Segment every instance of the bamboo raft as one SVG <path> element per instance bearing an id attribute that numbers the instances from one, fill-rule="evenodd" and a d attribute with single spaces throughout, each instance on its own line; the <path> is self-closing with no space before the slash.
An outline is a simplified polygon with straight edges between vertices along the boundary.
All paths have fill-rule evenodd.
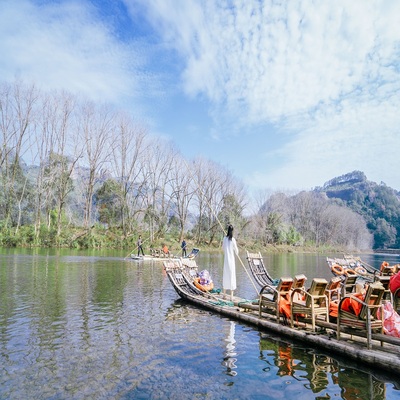
<path id="1" fill-rule="evenodd" d="M 162 262 L 173 259 L 178 259 L 181 257 L 171 254 L 166 255 L 161 251 L 163 250 L 153 250 L 150 255 L 139 255 L 132 253 L 130 256 L 132 260 L 137 261 L 160 261 Z M 191 252 L 185 257 L 182 258 L 189 259 L 193 259 L 196 257 L 200 250 L 196 248 L 193 248 Z"/>
<path id="2" fill-rule="evenodd" d="M 284 320 L 276 310 L 268 310 L 268 302 L 263 302 L 263 288 L 258 299 L 252 300 L 245 299 L 235 296 L 229 301 L 219 292 L 205 292 L 198 289 L 193 283 L 196 267 L 193 263 L 188 268 L 179 260 L 164 261 L 164 269 L 172 285 L 179 296 L 192 304 L 214 312 L 255 326 L 262 330 L 267 330 L 294 340 L 298 340 L 303 344 L 322 349 L 348 358 L 374 368 L 378 368 L 393 373 L 400 373 L 400 338 L 389 336 L 382 333 L 375 333 L 367 330 L 355 329 L 351 325 L 340 327 L 340 334 L 338 324 L 329 322 L 329 318 L 323 319 L 317 314 L 310 319 L 306 316 L 293 319 L 289 322 Z M 350 322 L 344 318 L 349 316 L 342 316 L 343 321 Z M 321 282 L 323 280 L 316 280 L 316 285 Z M 304 290 L 298 286 L 297 291 Z M 371 288 L 371 297 L 374 292 Z M 304 308 L 299 310 L 304 313 Z"/>
<path id="3" fill-rule="evenodd" d="M 348 276 L 352 275 L 356 276 L 362 280 L 371 282 L 374 281 L 374 278 L 377 271 L 376 269 L 362 261 L 359 257 L 349 256 L 344 255 L 344 258 L 333 258 L 327 257 L 326 261 L 331 271 L 334 276 L 340 276 L 344 278 Z"/>

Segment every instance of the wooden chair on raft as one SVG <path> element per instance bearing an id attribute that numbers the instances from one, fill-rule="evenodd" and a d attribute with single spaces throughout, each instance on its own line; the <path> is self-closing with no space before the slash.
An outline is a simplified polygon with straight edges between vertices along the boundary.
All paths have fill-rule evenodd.
<path id="1" fill-rule="evenodd" d="M 398 264 L 390 266 L 388 262 L 384 261 L 381 265 L 379 271 L 375 271 L 375 275 L 386 276 L 391 276 L 395 274 L 397 272 L 398 266 Z"/>
<path id="2" fill-rule="evenodd" d="M 339 277 L 333 277 L 328 283 L 327 287 L 326 288 L 325 293 L 328 299 L 328 303 L 329 303 L 334 300 L 339 300 L 340 298 L 340 294 L 342 285 L 342 279 Z"/>
<path id="3" fill-rule="evenodd" d="M 391 275 L 384 275 L 382 276 L 376 275 L 374 279 L 376 283 L 377 282 L 380 282 L 384 288 L 385 290 L 383 297 L 384 300 L 391 300 L 392 296 L 391 295 L 390 286 L 389 288 L 390 280 Z"/>
<path id="4" fill-rule="evenodd" d="M 306 318 L 311 318 L 312 330 L 315 331 L 316 322 L 317 316 L 325 316 L 325 320 L 329 322 L 329 314 L 328 299 L 325 293 L 328 283 L 327 279 L 314 278 L 309 289 L 307 291 L 304 289 L 296 289 L 292 291 L 290 300 L 291 316 L 291 326 L 293 329 L 294 323 L 294 315 L 299 314 Z"/>
<path id="5" fill-rule="evenodd" d="M 169 260 L 163 262 L 163 266 L 165 271 L 168 272 L 172 272 L 173 274 L 173 278 L 177 285 L 178 286 L 185 286 L 188 284 L 187 283 L 183 276 L 182 265 L 180 260 Z"/>
<path id="6" fill-rule="evenodd" d="M 300 275 L 295 275 L 293 284 L 292 289 L 303 288 L 305 287 L 305 284 L 307 280 L 307 277 L 303 274 L 298 274 Z"/>
<path id="7" fill-rule="evenodd" d="M 356 292 L 356 284 L 358 277 L 358 275 L 348 275 L 344 280 L 341 285 L 341 295 L 342 297 L 348 294 Z"/>
<path id="8" fill-rule="evenodd" d="M 154 257 L 159 257 L 160 255 L 158 250 L 156 249 L 150 248 L 150 255 Z"/>
<path id="9" fill-rule="evenodd" d="M 394 265 L 390 266 L 388 262 L 384 261 L 381 265 L 380 270 L 375 271 L 374 276 L 374 281 L 376 281 L 381 282 L 385 289 L 385 292 L 383 298 L 386 300 L 392 300 L 392 295 L 390 291 L 390 286 L 389 288 L 391 277 L 396 274 L 398 267 L 398 265 Z"/>
<path id="10" fill-rule="evenodd" d="M 293 283 L 293 279 L 290 277 L 280 277 L 277 287 L 270 284 L 266 284 L 261 290 L 259 296 L 259 316 L 262 317 L 262 314 L 265 313 L 273 314 L 276 318 L 279 324 L 281 314 L 280 311 L 281 305 L 281 301 L 283 296 L 288 296 L 292 288 Z"/>
<path id="11" fill-rule="evenodd" d="M 373 282 L 367 288 L 363 300 L 353 294 L 348 295 L 342 298 L 339 304 L 337 323 L 337 339 L 340 340 L 340 335 L 343 328 L 349 328 L 363 332 L 366 334 L 367 342 L 367 348 L 371 350 L 371 345 L 372 331 L 379 331 L 379 333 L 383 334 L 383 314 L 382 300 L 385 292 L 384 288 L 380 282 Z M 377 315 L 380 308 L 380 316 Z"/>

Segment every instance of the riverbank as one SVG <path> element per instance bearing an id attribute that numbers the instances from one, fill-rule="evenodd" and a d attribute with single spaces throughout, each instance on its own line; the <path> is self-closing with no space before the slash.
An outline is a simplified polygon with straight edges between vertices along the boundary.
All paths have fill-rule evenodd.
<path id="1" fill-rule="evenodd" d="M 42 232 L 35 238 L 33 227 L 23 227 L 16 233 L 10 230 L 0 231 L 0 247 L 51 248 L 90 249 L 120 249 L 135 252 L 137 240 L 140 234 L 143 239 L 143 246 L 145 253 L 150 253 L 150 249 L 160 249 L 165 243 L 173 254 L 180 254 L 181 250 L 179 236 L 176 232 L 167 233 L 162 237 L 151 239 L 146 232 L 138 231 L 124 235 L 119 229 L 106 229 L 100 226 L 94 226 L 89 229 L 75 228 L 64 229 L 58 236 L 54 231 Z M 349 249 L 324 245 L 317 246 L 312 243 L 297 245 L 275 244 L 262 244 L 258 242 L 246 240 L 239 237 L 237 239 L 239 249 L 265 254 L 272 253 L 312 253 L 321 254 L 372 253 L 372 250 Z M 217 237 L 211 244 L 203 241 L 199 243 L 188 234 L 185 238 L 189 252 L 193 248 L 198 248 L 202 251 L 213 252 L 222 251 L 221 244 Z"/>
<path id="2" fill-rule="evenodd" d="M 363 250 L 357 249 L 350 249 L 328 246 L 316 246 L 311 244 L 294 246 L 282 244 L 272 244 L 262 245 L 253 242 L 251 243 L 238 240 L 238 244 L 239 250 L 247 250 L 251 252 L 261 252 L 262 254 L 287 253 L 293 253 L 328 254 L 357 254 L 361 253 L 366 254 L 373 253 L 372 249 Z M 222 248 L 216 245 L 211 245 L 205 244 L 197 245 L 193 242 L 186 240 L 188 243 L 188 249 L 191 246 L 201 248 L 202 251 L 213 252 L 222 251 Z"/>

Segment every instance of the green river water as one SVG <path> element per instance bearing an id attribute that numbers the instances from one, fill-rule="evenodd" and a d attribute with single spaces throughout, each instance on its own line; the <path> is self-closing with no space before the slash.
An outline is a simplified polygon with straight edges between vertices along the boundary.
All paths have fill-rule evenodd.
<path id="1" fill-rule="evenodd" d="M 172 287 L 159 262 L 137 262 L 130 259 L 123 252 L 95 251 L 0 249 L 0 399 L 348 399 L 400 399 L 400 378 L 367 368 L 285 339 L 234 320 L 200 309 L 181 300 Z M 309 277 L 332 277 L 325 260 L 328 255 L 302 254 L 264 255 L 264 260 L 272 277 L 304 273 Z M 222 280 L 223 255 L 200 253 L 196 260 L 200 269 L 208 269 L 217 287 Z M 241 264 L 237 263 L 238 295 L 249 299 L 256 298 L 259 288 L 255 288 Z M 363 260 L 378 268 L 383 260 L 396 264 L 398 256 L 362 255 Z M 243 251 L 242 257 L 243 265 L 247 266 Z"/>

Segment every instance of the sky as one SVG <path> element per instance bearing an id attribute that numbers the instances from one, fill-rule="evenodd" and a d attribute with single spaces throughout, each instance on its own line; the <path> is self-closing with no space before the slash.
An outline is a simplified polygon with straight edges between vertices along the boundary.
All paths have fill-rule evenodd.
<path id="1" fill-rule="evenodd" d="M 227 168 L 251 190 L 295 191 L 309 190 L 343 174 L 357 170 L 364 172 L 369 180 L 400 190 L 400 174 L 398 170 L 400 143 L 400 0 L 293 0 L 289 1 L 229 0 L 0 0 L 0 80 L 9 81 L 19 78 L 45 89 L 63 89 L 99 101 L 106 101 L 128 111 L 147 126 L 153 136 L 171 139 L 188 159 L 201 156 L 214 161 Z"/>

